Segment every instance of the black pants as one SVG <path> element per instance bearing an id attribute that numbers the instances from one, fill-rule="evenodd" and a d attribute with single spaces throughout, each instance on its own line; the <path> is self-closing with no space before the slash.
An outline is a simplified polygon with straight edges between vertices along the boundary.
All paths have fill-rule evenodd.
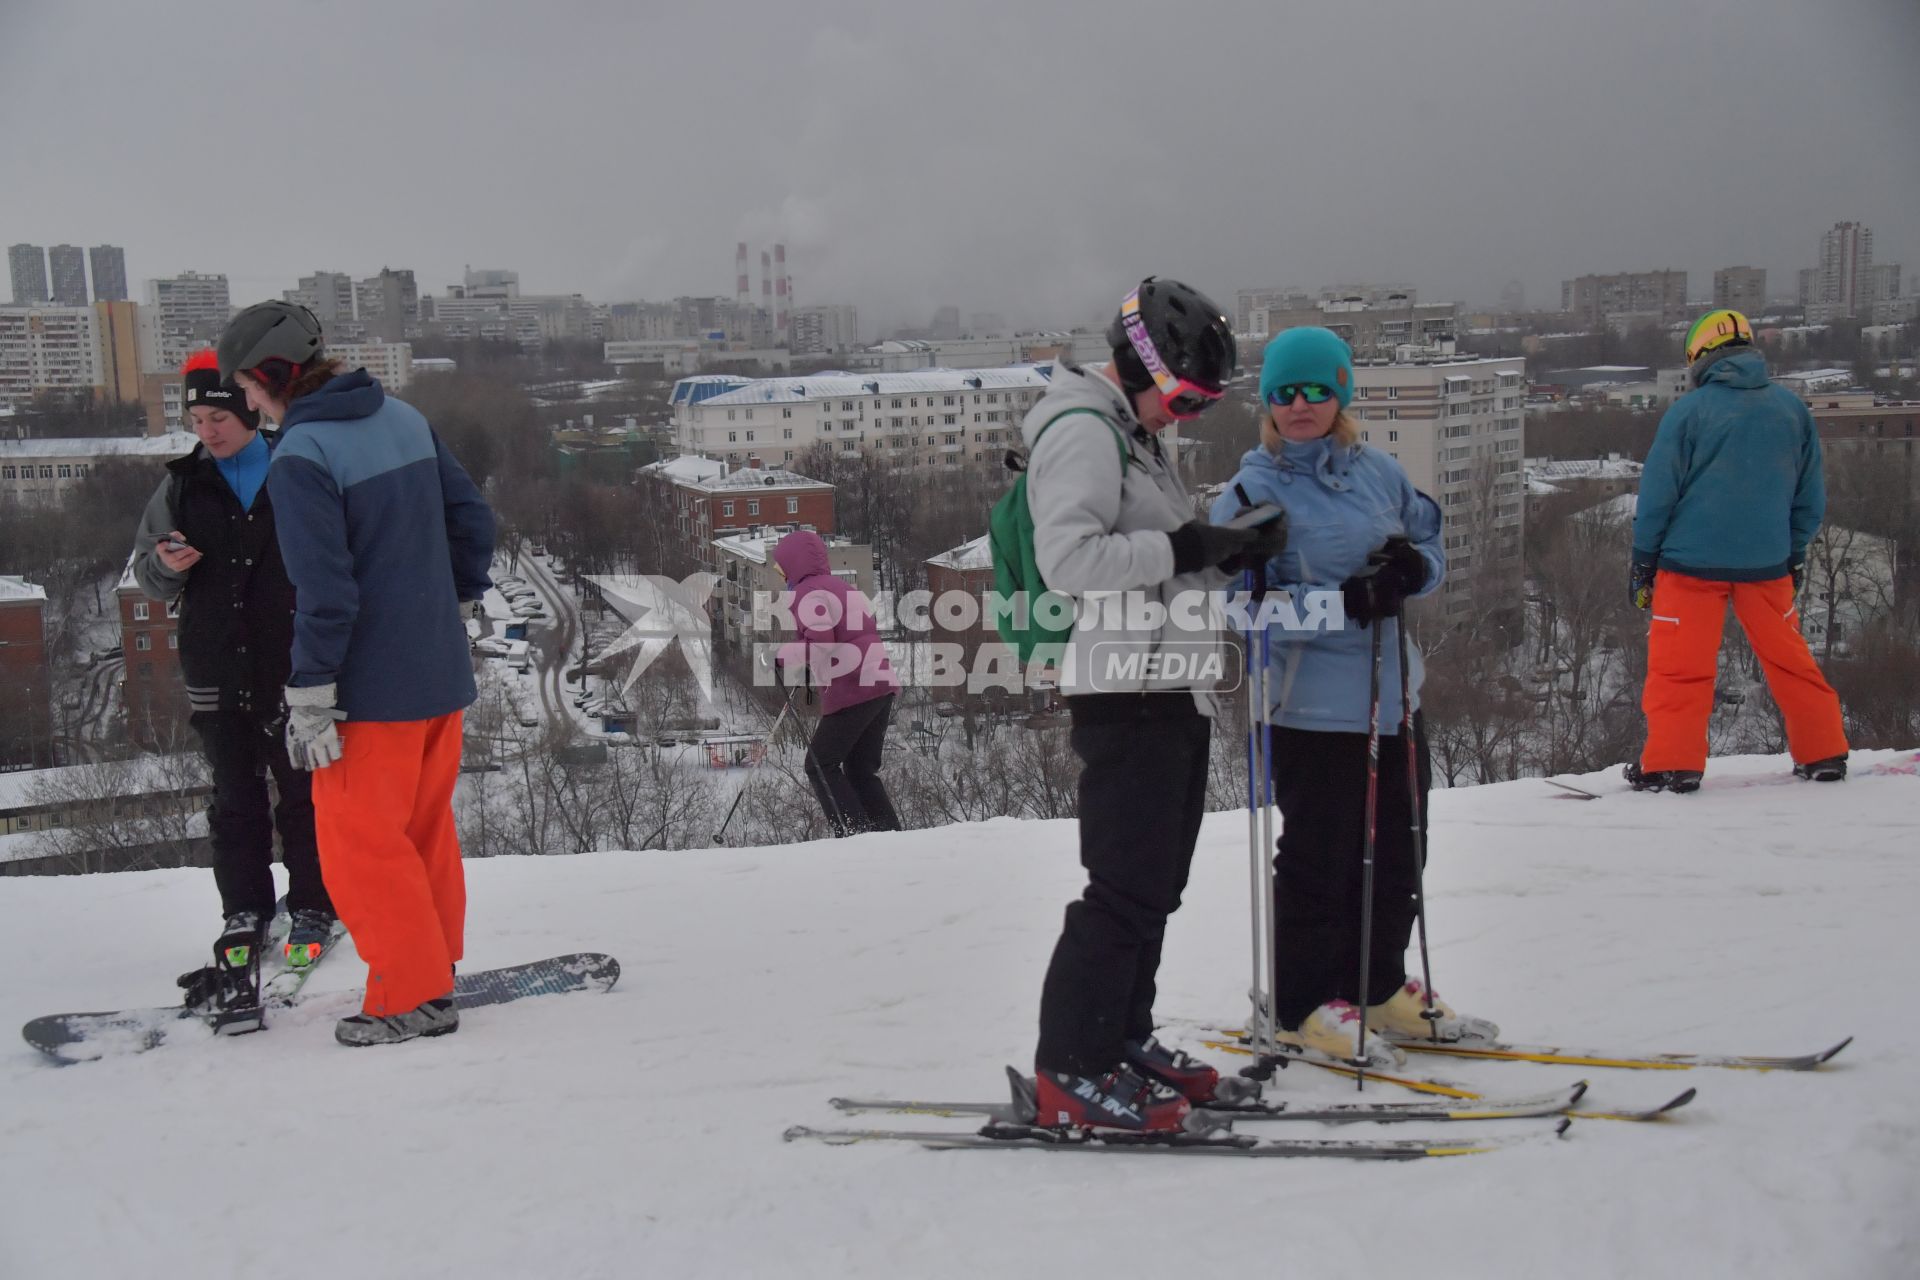
<path id="1" fill-rule="evenodd" d="M 276 900 L 272 871 L 274 830 L 277 825 L 289 880 L 288 909 L 334 911 L 322 879 L 315 833 L 310 774 L 292 767 L 281 734 L 268 732 L 266 724 L 253 714 L 239 711 L 202 711 L 190 717 L 210 765 L 214 790 L 208 809 L 215 875 L 225 915 L 248 910 L 271 916 Z M 270 770 L 279 792 L 278 806 L 270 804 L 267 775 Z"/>
<path id="2" fill-rule="evenodd" d="M 805 758 L 807 776 L 832 828 L 840 836 L 868 831 L 900 831 L 900 821 L 878 774 L 895 695 L 887 694 L 820 717 Z"/>
<path id="3" fill-rule="evenodd" d="M 1418 882 L 1410 827 L 1407 752 L 1403 735 L 1380 738 L 1369 993 L 1359 999 L 1360 917 L 1367 780 L 1367 734 L 1274 729 L 1271 773 L 1283 824 L 1275 862 L 1276 932 L 1275 1018 L 1281 1027 L 1292 1028 L 1321 1004 L 1339 997 L 1365 1005 L 1382 1003 L 1406 980 L 1404 957 L 1418 914 Z M 1421 845 L 1424 852 L 1431 765 L 1422 720 L 1416 712 Z"/>
<path id="4" fill-rule="evenodd" d="M 1093 694 L 1067 699 L 1074 718 L 1070 741 L 1083 766 L 1078 785 L 1080 856 L 1090 881 L 1081 898 L 1069 904 L 1042 990 L 1037 1066 L 1082 1075 L 1104 1073 L 1122 1059 L 1124 1042 L 1152 1034 L 1157 971 L 1168 917 L 1179 907 L 1204 811 L 1211 721 L 1196 710 L 1191 693 Z"/>

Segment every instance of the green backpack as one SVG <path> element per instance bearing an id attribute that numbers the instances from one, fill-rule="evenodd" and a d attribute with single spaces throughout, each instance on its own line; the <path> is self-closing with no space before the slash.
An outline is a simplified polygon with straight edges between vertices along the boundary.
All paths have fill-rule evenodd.
<path id="1" fill-rule="evenodd" d="M 1071 636 L 1074 619 L 1072 598 L 1047 588 L 1034 556 L 1034 523 L 1028 503 L 1026 464 L 1017 454 L 1008 453 L 1008 467 L 1020 473 L 1010 490 L 993 506 L 989 519 L 989 538 L 995 590 L 1002 608 L 990 615 L 1003 642 L 1014 651 L 1024 668 L 1038 653 L 1046 662 L 1056 662 Z M 1064 418 L 1083 413 L 1100 419 L 1113 433 L 1120 452 L 1124 475 L 1133 460 L 1124 435 L 1110 418 L 1090 408 L 1066 410 L 1044 424 L 1034 438 L 1035 449 L 1046 431 Z"/>

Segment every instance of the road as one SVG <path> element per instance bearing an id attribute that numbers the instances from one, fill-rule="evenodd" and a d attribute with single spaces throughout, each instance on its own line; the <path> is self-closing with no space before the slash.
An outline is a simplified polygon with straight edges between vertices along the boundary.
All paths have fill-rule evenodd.
<path id="1" fill-rule="evenodd" d="M 568 722 L 571 718 L 571 694 L 566 686 L 565 673 L 576 656 L 584 626 L 577 600 L 552 569 L 548 558 L 522 554 L 515 571 L 540 594 L 551 618 L 534 620 L 529 629 L 530 649 L 537 655 L 538 689 L 548 721 Z"/>

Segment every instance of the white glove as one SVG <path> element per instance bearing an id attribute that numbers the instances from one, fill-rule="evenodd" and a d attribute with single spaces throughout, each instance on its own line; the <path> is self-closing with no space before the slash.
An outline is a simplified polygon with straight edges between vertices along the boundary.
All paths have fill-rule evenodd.
<path id="1" fill-rule="evenodd" d="M 289 686 L 284 691 L 288 714 L 285 738 L 291 763 L 298 769 L 313 771 L 324 768 L 342 758 L 342 747 L 335 724 L 347 715 L 335 707 L 337 685 L 330 683 L 325 685 L 298 688 Z"/>

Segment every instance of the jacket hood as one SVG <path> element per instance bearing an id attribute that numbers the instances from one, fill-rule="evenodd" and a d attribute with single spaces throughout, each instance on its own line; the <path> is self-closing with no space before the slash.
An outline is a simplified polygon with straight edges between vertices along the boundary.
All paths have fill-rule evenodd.
<path id="1" fill-rule="evenodd" d="M 294 401 L 288 410 L 283 429 L 305 421 L 342 420 L 365 418 L 379 410 L 385 399 L 384 391 L 379 382 L 361 368 L 334 377 L 317 390 Z"/>
<path id="2" fill-rule="evenodd" d="M 1022 424 L 1022 438 L 1027 450 L 1033 449 L 1038 430 L 1062 413 L 1077 409 L 1092 409 L 1114 420 L 1123 432 L 1130 433 L 1140 426 L 1124 392 L 1107 377 L 1062 360 L 1056 363 L 1047 392 L 1028 414 Z"/>
<path id="3" fill-rule="evenodd" d="M 1736 347 L 1724 353 L 1709 353 L 1709 357 L 1698 363 L 1691 375 L 1696 386 L 1703 386 L 1710 382 L 1723 383 L 1737 389 L 1754 389 L 1768 385 L 1769 381 L 1767 366 L 1763 355 L 1751 347 Z"/>
<path id="4" fill-rule="evenodd" d="M 825 543 L 817 533 L 810 530 L 796 530 L 782 538 L 772 551 L 772 558 L 791 584 L 810 576 L 830 573 L 830 561 Z"/>

